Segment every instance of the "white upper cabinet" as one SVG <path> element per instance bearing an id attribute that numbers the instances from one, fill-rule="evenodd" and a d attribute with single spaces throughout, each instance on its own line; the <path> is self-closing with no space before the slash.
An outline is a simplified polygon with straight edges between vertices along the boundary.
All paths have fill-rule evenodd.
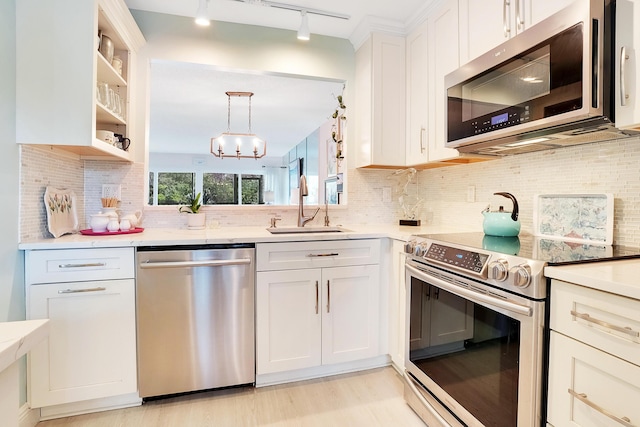
<path id="1" fill-rule="evenodd" d="M 638 61 L 637 51 L 640 39 L 640 5 L 629 0 L 616 0 L 616 44 L 615 61 L 616 67 L 615 108 L 615 122 L 617 127 L 624 128 L 638 127 L 640 123 L 640 92 L 637 81 Z"/>
<path id="2" fill-rule="evenodd" d="M 521 0 L 459 0 L 460 10 L 460 59 L 462 64 L 481 55 L 515 35 L 517 28 L 515 14 L 516 4 L 521 4 Z"/>
<path id="3" fill-rule="evenodd" d="M 433 162 L 461 158 L 457 150 L 445 147 L 446 135 L 446 97 L 444 79 L 445 75 L 453 71 L 459 67 L 458 47 L 458 0 L 449 0 L 442 3 L 440 7 L 431 13 L 427 19 L 428 33 L 427 41 L 428 57 L 428 90 L 429 94 L 428 101 L 429 118 L 428 141 L 428 161 Z"/>
<path id="4" fill-rule="evenodd" d="M 427 41 L 428 31 L 426 21 L 409 34 L 406 41 L 406 82 L 407 86 L 406 97 L 407 112 L 406 145 L 406 165 L 413 165 L 428 162 L 428 74 Z"/>
<path id="5" fill-rule="evenodd" d="M 570 4 L 574 0 L 557 0 L 551 1 L 529 0 L 459 0 L 460 14 L 460 60 L 463 64 L 483 54 L 512 37 L 524 31 L 528 28 Z"/>
<path id="6" fill-rule="evenodd" d="M 21 144 L 36 144 L 57 146 L 82 158 L 102 158 L 131 161 L 135 143 L 128 152 L 96 138 L 96 130 L 109 130 L 127 137 L 132 133 L 134 104 L 132 97 L 132 78 L 135 74 L 135 52 L 144 44 L 144 39 L 123 0 L 78 1 L 74 0 L 20 0 L 16 5 L 16 54 L 17 58 L 16 101 L 17 142 Z M 114 43 L 114 55 L 122 59 L 122 73 L 118 72 L 98 51 L 99 31 Z M 103 100 L 98 94 L 98 82 L 107 83 L 112 100 L 119 98 L 121 102 Z"/>
<path id="7" fill-rule="evenodd" d="M 384 33 L 372 33 L 368 40 L 356 51 L 356 83 L 355 94 L 357 112 L 355 122 L 356 130 L 355 145 L 357 153 L 356 167 L 397 166 L 404 166 L 406 158 L 405 153 L 405 125 L 406 121 L 405 106 L 405 38 Z"/>

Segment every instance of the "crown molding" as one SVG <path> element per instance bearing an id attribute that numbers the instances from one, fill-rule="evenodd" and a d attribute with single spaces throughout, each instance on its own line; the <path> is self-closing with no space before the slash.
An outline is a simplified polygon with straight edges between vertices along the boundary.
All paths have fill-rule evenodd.
<path id="1" fill-rule="evenodd" d="M 356 51 L 368 39 L 373 32 L 379 32 L 404 37 L 425 21 L 429 15 L 434 9 L 446 0 L 430 0 L 424 2 L 420 9 L 416 11 L 412 15 L 406 22 L 395 21 L 377 17 L 367 16 L 360 22 L 349 38 Z"/>

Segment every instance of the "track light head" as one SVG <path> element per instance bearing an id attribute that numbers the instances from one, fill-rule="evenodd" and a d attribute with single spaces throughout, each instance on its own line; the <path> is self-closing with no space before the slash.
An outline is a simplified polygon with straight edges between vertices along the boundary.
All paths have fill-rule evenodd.
<path id="1" fill-rule="evenodd" d="M 300 40 L 304 40 L 306 41 L 310 39 L 310 33 L 308 23 L 307 13 L 305 9 L 300 11 L 301 15 L 301 24 L 297 34 L 297 38 Z"/>
<path id="2" fill-rule="evenodd" d="M 208 4 L 209 0 L 199 0 L 199 6 L 196 13 L 195 20 L 196 24 L 202 26 L 210 26 L 210 20 L 208 14 Z"/>

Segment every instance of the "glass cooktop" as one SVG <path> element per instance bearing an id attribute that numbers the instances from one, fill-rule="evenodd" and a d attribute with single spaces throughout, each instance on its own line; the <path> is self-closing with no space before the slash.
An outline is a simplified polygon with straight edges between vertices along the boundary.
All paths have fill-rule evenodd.
<path id="1" fill-rule="evenodd" d="M 468 233 L 430 234 L 415 235 L 418 237 L 436 241 L 444 245 L 460 245 L 475 249 L 481 249 L 493 252 L 519 256 L 527 259 L 543 261 L 551 265 L 560 265 L 585 262 L 589 262 L 640 257 L 640 248 L 626 247 L 617 245 L 585 244 L 538 237 L 525 234 L 515 237 L 506 237 L 488 236 L 481 232 Z"/>

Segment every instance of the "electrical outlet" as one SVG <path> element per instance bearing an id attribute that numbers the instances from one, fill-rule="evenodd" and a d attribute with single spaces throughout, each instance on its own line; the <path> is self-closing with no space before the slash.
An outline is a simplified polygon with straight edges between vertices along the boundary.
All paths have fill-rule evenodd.
<path id="1" fill-rule="evenodd" d="M 103 184 L 102 187 L 102 197 L 105 198 L 116 198 L 117 200 L 121 200 L 121 185 L 119 184 Z"/>
<path id="2" fill-rule="evenodd" d="M 383 203 L 390 203 L 391 201 L 391 188 L 389 187 L 383 187 L 382 195 Z"/>
<path id="3" fill-rule="evenodd" d="M 476 190 L 475 186 L 471 185 L 467 187 L 467 202 L 472 203 L 476 201 Z"/>

